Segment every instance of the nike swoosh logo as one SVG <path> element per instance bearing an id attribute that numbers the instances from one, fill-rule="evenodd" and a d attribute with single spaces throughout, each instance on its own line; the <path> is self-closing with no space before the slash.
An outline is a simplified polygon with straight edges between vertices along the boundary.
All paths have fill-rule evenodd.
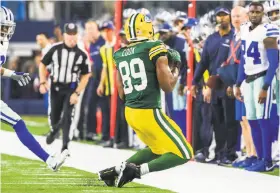
<path id="1" fill-rule="evenodd" d="M 272 167 L 266 167 L 266 171 L 272 170 L 274 167 L 274 165 L 270 166 Z"/>
<path id="2" fill-rule="evenodd" d="M 57 166 L 57 162 L 56 164 L 53 168 L 52 166 L 52 169 L 55 170 Z"/>

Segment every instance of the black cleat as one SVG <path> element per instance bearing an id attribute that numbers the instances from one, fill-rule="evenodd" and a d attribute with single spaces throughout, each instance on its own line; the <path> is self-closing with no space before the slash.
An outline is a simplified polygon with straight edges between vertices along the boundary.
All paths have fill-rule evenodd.
<path id="1" fill-rule="evenodd" d="M 116 178 L 118 175 L 116 171 L 115 172 L 115 167 L 110 167 L 112 168 L 108 168 L 98 172 L 99 180 L 104 181 L 105 184 L 110 187 L 115 186 L 115 182 Z"/>
<path id="2" fill-rule="evenodd" d="M 57 137 L 57 133 L 51 131 L 51 132 L 48 133 L 46 139 L 46 143 L 48 144 L 52 144 L 56 138 Z"/>
<path id="3" fill-rule="evenodd" d="M 121 167 L 120 173 L 118 177 L 116 186 L 120 188 L 129 182 L 136 178 L 140 179 L 140 166 L 138 166 L 132 163 L 128 163 L 124 162 L 123 163 Z"/>

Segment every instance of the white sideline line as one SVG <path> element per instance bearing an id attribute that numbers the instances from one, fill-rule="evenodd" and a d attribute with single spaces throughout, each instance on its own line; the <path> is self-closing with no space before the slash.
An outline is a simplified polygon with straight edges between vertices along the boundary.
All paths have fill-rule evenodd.
<path id="1" fill-rule="evenodd" d="M 182 166 L 161 172 L 152 173 L 142 177 L 140 180 L 135 180 L 135 182 L 160 188 L 182 193 L 250 193 L 275 193 L 279 192 L 279 187 L 280 177 L 257 173 L 247 172 L 243 170 L 221 167 L 220 166 L 191 162 Z M 102 169 L 121 163 L 121 162 L 136 152 L 127 150 L 108 149 L 98 146 L 83 144 L 75 142 L 71 142 L 69 150 L 70 150 L 71 157 L 66 161 L 65 165 L 71 167 L 94 173 Z M 0 131 L 0 152 L 5 154 L 14 155 L 31 159 L 37 160 L 39 159 L 26 148 L 22 146 L 15 133 L 12 132 Z M 56 140 L 51 146 L 47 146 L 45 142 L 45 137 L 40 136 L 36 136 L 36 138 L 44 148 L 50 152 L 59 151 L 62 143 L 61 140 Z"/>

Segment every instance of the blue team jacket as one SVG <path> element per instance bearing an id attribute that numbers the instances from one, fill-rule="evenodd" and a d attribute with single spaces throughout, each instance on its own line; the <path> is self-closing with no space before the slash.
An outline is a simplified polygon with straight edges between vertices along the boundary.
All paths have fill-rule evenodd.
<path id="1" fill-rule="evenodd" d="M 203 49 L 200 63 L 196 69 L 194 74 L 193 85 L 198 85 L 200 80 L 203 76 L 203 74 L 207 68 L 208 72 L 209 71 L 210 75 L 216 75 L 218 69 L 222 64 L 224 62 L 227 60 L 230 46 L 230 41 L 232 40 L 234 33 L 232 29 L 229 33 L 223 36 L 220 35 L 218 31 L 212 34 L 206 39 Z M 217 96 L 221 97 L 225 95 L 224 91 L 222 92 L 214 91 L 212 94 L 212 103 L 216 103 L 217 101 Z"/>

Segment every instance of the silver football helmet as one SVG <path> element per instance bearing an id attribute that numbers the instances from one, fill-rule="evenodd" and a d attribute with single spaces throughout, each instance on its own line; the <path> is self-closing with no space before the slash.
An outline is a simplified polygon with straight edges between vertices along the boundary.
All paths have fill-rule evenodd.
<path id="1" fill-rule="evenodd" d="M 265 11 L 270 21 L 270 23 L 276 24 L 276 25 L 280 26 L 280 12 L 279 14 L 280 5 L 279 1 L 275 0 L 269 0 L 264 3 Z"/>
<path id="2" fill-rule="evenodd" d="M 16 23 L 14 21 L 14 16 L 11 10 L 3 6 L 1 6 L 0 11 L 0 20 L 1 24 L 0 35 L 0 40 L 3 41 L 9 41 L 14 33 L 16 25 Z"/>

